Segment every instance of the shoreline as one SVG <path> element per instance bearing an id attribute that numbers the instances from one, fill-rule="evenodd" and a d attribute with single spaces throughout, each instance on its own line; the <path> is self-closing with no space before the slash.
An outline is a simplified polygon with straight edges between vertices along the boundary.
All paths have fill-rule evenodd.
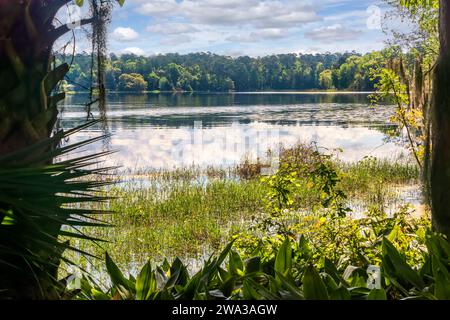
<path id="1" fill-rule="evenodd" d="M 222 95 L 259 95 L 257 94 L 265 95 L 263 94 L 272 95 L 280 94 L 293 95 L 311 95 L 344 94 L 359 94 L 363 95 L 375 93 L 372 91 L 294 91 L 279 91 L 269 90 L 267 91 L 231 91 L 227 92 L 223 91 L 108 91 L 107 94 L 127 94 L 132 95 L 153 94 L 157 95 L 162 94 L 199 94 Z M 90 92 L 86 91 L 69 91 L 65 93 L 67 95 L 86 94 Z"/>

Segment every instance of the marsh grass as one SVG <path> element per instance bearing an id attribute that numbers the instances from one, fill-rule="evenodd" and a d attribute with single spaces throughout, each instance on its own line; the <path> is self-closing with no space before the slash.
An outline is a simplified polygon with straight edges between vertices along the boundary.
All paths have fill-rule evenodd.
<path id="1" fill-rule="evenodd" d="M 113 198 L 108 205 L 108 209 L 118 213 L 107 218 L 116 228 L 100 229 L 90 232 L 96 237 L 108 239 L 109 243 L 103 244 L 103 248 L 85 248 L 100 254 L 102 250 L 108 250 L 117 261 L 126 261 L 138 263 L 144 262 L 149 258 L 157 258 L 179 256 L 187 258 L 192 258 L 202 254 L 206 251 L 210 253 L 215 250 L 219 250 L 224 242 L 229 240 L 232 235 L 244 231 L 248 226 L 248 222 L 254 214 L 259 212 L 262 207 L 262 195 L 265 194 L 264 185 L 258 180 L 244 180 L 240 181 L 221 178 L 193 179 L 187 179 L 192 173 L 178 171 L 174 173 L 152 174 L 151 179 L 143 180 L 129 181 L 110 189 L 109 193 Z"/>
<path id="2" fill-rule="evenodd" d="M 404 203 L 405 194 L 411 187 L 416 189 L 417 197 L 416 201 L 420 203 L 419 170 L 417 166 L 411 159 L 401 158 L 393 160 L 381 159 L 368 157 L 356 163 L 339 163 L 341 180 L 340 185 L 353 204 L 353 208 L 359 207 L 358 211 L 364 211 L 370 208 L 376 208 L 381 211 L 395 210 Z"/>
<path id="3" fill-rule="evenodd" d="M 264 200 L 268 191 L 267 187 L 255 172 L 261 164 L 253 164 L 247 161 L 233 168 L 226 169 L 210 167 L 206 168 L 191 167 L 165 171 L 144 170 L 128 173 L 122 177 L 124 181 L 108 190 L 113 199 L 105 205 L 107 209 L 117 213 L 106 218 L 116 228 L 90 230 L 89 234 L 109 241 L 100 247 L 81 242 L 80 247 L 101 256 L 106 249 L 118 263 L 124 265 L 141 265 L 151 258 L 155 261 L 177 256 L 194 259 L 218 250 L 235 235 L 244 232 L 249 229 L 256 217 L 264 216 Z M 348 196 L 348 202 L 358 203 L 360 210 L 366 210 L 374 206 L 384 211 L 394 199 L 398 199 L 399 195 L 397 190 L 402 186 L 418 185 L 418 169 L 406 159 L 398 159 L 394 161 L 367 158 L 355 163 L 343 163 L 333 159 L 341 179 L 340 186 Z M 317 194 L 306 183 L 297 196 L 307 211 L 317 202 Z M 280 161 L 310 162 L 312 155 L 305 146 L 298 146 L 298 150 L 292 150 Z"/>

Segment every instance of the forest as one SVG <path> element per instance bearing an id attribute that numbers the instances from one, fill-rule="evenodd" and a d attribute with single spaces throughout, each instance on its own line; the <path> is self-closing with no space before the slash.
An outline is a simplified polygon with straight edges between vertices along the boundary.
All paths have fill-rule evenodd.
<path id="1" fill-rule="evenodd" d="M 146 57 L 129 54 L 123 54 L 119 56 L 111 54 L 105 65 L 106 86 L 111 91 L 214 91 L 218 92 L 229 91 L 293 90 L 333 90 L 374 91 L 374 82 L 371 78 L 371 71 L 382 67 L 387 58 L 388 52 L 373 52 L 362 55 L 353 52 L 349 53 L 305 54 L 285 54 L 254 58 L 246 56 L 234 58 L 210 53 L 170 54 Z M 77 54 L 66 77 L 68 90 L 83 91 L 90 82 L 90 69 L 91 57 L 87 54 Z M 69 61 L 72 57 L 59 56 L 60 61 Z"/>

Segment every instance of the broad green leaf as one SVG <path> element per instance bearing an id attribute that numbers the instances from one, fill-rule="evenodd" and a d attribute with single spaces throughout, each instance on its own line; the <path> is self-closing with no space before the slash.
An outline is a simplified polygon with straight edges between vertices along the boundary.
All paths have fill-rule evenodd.
<path id="1" fill-rule="evenodd" d="M 229 297 L 235 289 L 236 280 L 235 277 L 230 277 L 222 284 L 221 289 L 221 290 L 225 296 Z"/>
<path id="2" fill-rule="evenodd" d="M 261 271 L 261 258 L 259 257 L 254 257 L 247 260 L 246 259 L 245 266 L 245 272 L 248 276 L 248 274 L 257 273 Z"/>
<path id="3" fill-rule="evenodd" d="M 111 300 L 111 297 L 104 293 L 94 288 L 92 288 L 91 291 L 92 298 L 95 300 Z"/>
<path id="4" fill-rule="evenodd" d="M 442 300 L 450 300 L 450 276 L 446 266 L 440 262 L 439 258 L 433 255 L 432 256 L 432 263 L 433 275 L 435 282 L 435 286 L 434 295 L 437 299 Z"/>
<path id="5" fill-rule="evenodd" d="M 107 270 L 111 280 L 113 284 L 119 288 L 122 287 L 131 292 L 135 290 L 135 285 L 125 278 L 120 270 L 114 262 L 110 257 L 108 253 L 106 251 L 105 256 L 105 261 Z"/>
<path id="6" fill-rule="evenodd" d="M 262 300 L 263 298 L 263 296 L 258 293 L 255 289 L 250 283 L 249 279 L 245 279 L 247 280 L 244 280 L 242 290 L 243 298 L 246 300 Z"/>
<path id="7" fill-rule="evenodd" d="M 280 300 L 280 297 L 276 294 L 271 292 L 264 287 L 253 280 L 249 278 L 248 278 L 244 280 L 244 285 L 249 291 L 253 297 L 253 299 L 262 300 L 262 299 L 267 300 Z"/>
<path id="8" fill-rule="evenodd" d="M 302 300 L 304 300 L 304 296 L 302 291 L 297 287 L 292 279 L 290 279 L 282 274 L 278 272 L 276 272 L 277 277 L 280 279 L 281 285 L 283 287 L 288 290 L 289 294 L 290 292 L 291 299 Z"/>
<path id="9" fill-rule="evenodd" d="M 348 288 L 349 285 L 341 275 L 332 261 L 327 258 L 325 258 L 324 267 L 325 271 L 328 275 L 332 277 L 337 284 L 342 284 L 343 286 Z"/>
<path id="10" fill-rule="evenodd" d="M 330 299 L 333 300 L 351 300 L 351 295 L 350 291 L 346 288 L 342 286 L 341 286 L 336 289 L 330 292 Z"/>
<path id="11" fill-rule="evenodd" d="M 230 253 L 229 258 L 229 272 L 234 275 L 238 274 L 242 274 L 243 268 L 244 270 L 244 265 L 240 256 L 236 251 L 232 250 Z"/>
<path id="12" fill-rule="evenodd" d="M 286 238 L 286 239 L 280 247 L 278 252 L 276 256 L 275 265 L 274 267 L 275 271 L 283 274 L 290 269 L 291 269 L 292 265 L 292 249 L 291 244 L 288 238 Z"/>
<path id="13" fill-rule="evenodd" d="M 324 282 L 317 271 L 314 266 L 310 265 L 306 269 L 303 278 L 303 291 L 305 299 L 310 300 L 328 300 L 329 298 L 328 292 Z"/>
<path id="14" fill-rule="evenodd" d="M 368 300 L 387 300 L 387 298 L 386 293 L 384 289 L 372 289 L 367 297 Z"/>
<path id="15" fill-rule="evenodd" d="M 153 292 L 156 290 L 156 286 L 155 275 L 152 270 L 150 260 L 142 269 L 139 274 L 136 280 L 136 296 L 137 300 L 148 300 Z"/>
<path id="16" fill-rule="evenodd" d="M 169 280 L 173 278 L 177 274 L 175 285 L 179 285 L 183 286 L 187 284 L 189 280 L 189 274 L 187 270 L 187 269 L 179 258 L 175 258 L 170 269 L 171 278 L 169 278 Z"/>
<path id="17" fill-rule="evenodd" d="M 406 262 L 405 258 L 399 254 L 397 250 L 388 239 L 384 238 L 382 243 L 383 261 L 383 266 L 386 274 L 392 282 L 392 278 L 397 278 L 407 282 L 411 284 L 417 288 L 421 290 L 425 287 L 424 283 L 417 272 L 412 269 Z"/>

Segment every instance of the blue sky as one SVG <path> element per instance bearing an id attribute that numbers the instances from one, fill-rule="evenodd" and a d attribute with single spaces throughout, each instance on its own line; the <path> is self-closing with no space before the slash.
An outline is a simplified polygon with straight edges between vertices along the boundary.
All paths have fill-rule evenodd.
<path id="1" fill-rule="evenodd" d="M 303 53 L 356 51 L 361 53 L 383 48 L 385 37 L 380 28 L 379 19 L 384 13 L 381 1 L 367 0 L 354 1 L 344 0 L 151 0 L 126 0 L 124 7 L 114 9 L 112 22 L 110 26 L 109 49 L 118 54 L 128 52 L 146 55 L 174 52 L 183 53 L 206 51 L 234 56 L 242 55 L 257 56 L 280 53 Z"/>

